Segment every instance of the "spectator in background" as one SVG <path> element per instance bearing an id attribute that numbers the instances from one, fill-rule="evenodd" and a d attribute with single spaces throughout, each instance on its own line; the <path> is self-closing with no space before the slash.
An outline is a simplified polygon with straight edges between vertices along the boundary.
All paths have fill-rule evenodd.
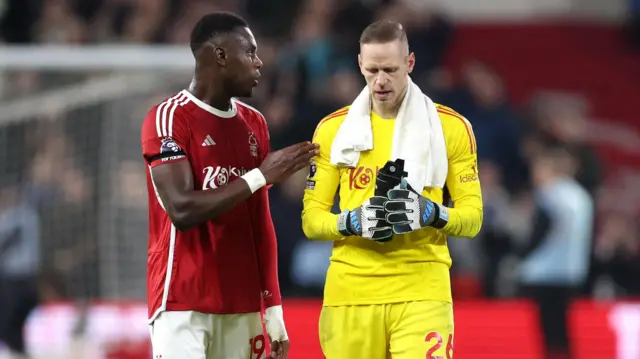
<path id="1" fill-rule="evenodd" d="M 6 175 L 2 177 L 5 183 L 0 183 L 0 340 L 6 344 L 10 351 L 19 357 L 26 356 L 25 340 L 23 333 L 23 328 L 30 313 L 38 304 L 38 275 L 40 264 L 40 227 L 37 213 L 21 196 L 17 182 L 7 183 Z"/>
<path id="2" fill-rule="evenodd" d="M 76 44 L 84 42 L 87 38 L 86 26 L 74 10 L 72 0 L 44 0 L 42 3 L 42 9 L 40 18 L 33 29 L 33 38 L 37 41 L 42 43 L 61 44 L 67 44 L 71 43 Z"/>
<path id="3" fill-rule="evenodd" d="M 462 71 L 462 86 L 446 94 L 440 95 L 443 104 L 456 108 L 471 122 L 477 140 L 479 161 L 485 160 L 496 164 L 504 172 L 503 182 L 511 190 L 521 188 L 526 179 L 526 167 L 520 155 L 520 146 L 522 139 L 521 121 L 509 104 L 505 89 L 501 79 L 489 66 L 478 61 L 473 61 L 466 64 Z"/>
<path id="4" fill-rule="evenodd" d="M 118 242 L 118 253 L 128 253 L 131 259 L 112 270 L 119 272 L 120 277 L 124 277 L 131 273 L 138 273 L 146 271 L 145 263 L 137 259 L 144 258 L 147 252 L 147 241 L 141 240 L 148 236 L 148 226 L 140 226 L 139 223 L 146 223 L 148 218 L 147 205 L 148 201 L 145 190 L 146 178 L 144 168 L 137 160 L 124 160 L 119 165 L 119 170 L 113 174 L 111 193 L 115 195 L 117 207 L 113 220 L 116 224 L 112 228 L 114 240 Z M 119 287 L 119 295 L 125 298 L 143 298 L 146 294 L 146 281 L 143 277 L 138 280 L 130 280 Z"/>
<path id="5" fill-rule="evenodd" d="M 304 296 L 311 295 L 321 297 L 332 247 L 332 242 L 313 242 L 306 240 L 303 232 L 300 214 L 302 210 L 302 201 L 308 170 L 304 169 L 295 174 L 270 193 L 272 207 L 279 209 L 272 213 L 275 228 L 278 235 L 278 247 L 280 258 L 279 263 L 279 273 L 283 274 L 280 279 L 282 288 L 297 288 L 292 292 L 288 295 Z"/>
<path id="6" fill-rule="evenodd" d="M 595 256 L 598 266 L 600 277 L 596 284 L 596 295 L 610 297 L 615 296 L 636 297 L 640 295 L 640 250 L 640 229 L 633 216 L 623 212 L 613 212 L 609 211 L 597 239 L 595 247 Z M 609 293 L 601 293 L 604 289 Z M 607 286 L 606 290 L 603 286 Z"/>
<path id="7" fill-rule="evenodd" d="M 334 48 L 330 35 L 330 21 L 332 13 L 325 5 L 319 5 L 316 0 L 305 2 L 294 24 L 291 44 L 280 53 L 279 58 L 278 70 L 285 82 L 289 82 L 285 88 L 278 88 L 276 92 L 292 98 L 296 103 L 309 97 L 317 98 L 323 89 L 322 84 L 331 73 L 332 65 L 335 61 L 334 54 Z M 322 4 L 327 4 L 323 0 Z"/>
<path id="8" fill-rule="evenodd" d="M 480 162 L 479 169 L 484 205 L 484 213 L 482 229 L 476 239 L 484 254 L 483 287 L 484 296 L 491 297 L 499 297 L 499 284 L 501 277 L 499 272 L 504 259 L 512 252 L 511 237 L 507 230 L 510 220 L 508 211 L 503 210 L 511 207 L 509 193 L 502 185 L 502 174 L 498 166 L 490 162 Z"/>
<path id="9" fill-rule="evenodd" d="M 361 31 L 367 26 L 374 21 L 374 14 L 376 7 L 374 2 L 354 0 L 337 1 L 334 17 L 331 21 L 332 35 L 332 42 L 335 47 L 336 60 L 338 60 L 338 66 L 346 68 L 353 71 L 359 71 L 357 62 L 353 60 L 353 55 L 359 53 L 359 39 Z"/>
<path id="10" fill-rule="evenodd" d="M 554 147 L 545 150 L 532 160 L 532 181 L 534 185 L 534 198 L 536 209 L 530 239 L 521 252 L 520 282 L 522 293 L 534 299 L 539 305 L 542 325 L 548 354 L 547 358 L 568 358 L 568 348 L 566 316 L 568 304 L 579 292 L 588 275 L 594 213 L 594 205 L 591 197 L 587 192 L 573 177 L 575 173 L 575 161 L 564 148 Z"/>
<path id="11" fill-rule="evenodd" d="M 602 167 L 598 156 L 586 139 L 587 123 L 585 119 L 586 113 L 586 106 L 583 100 L 567 94 L 552 93 L 538 94 L 534 102 L 533 110 L 534 116 L 534 124 L 541 133 L 541 137 L 547 137 L 547 142 L 555 142 L 567 147 L 574 154 L 576 161 L 576 179 L 592 196 L 601 183 L 600 175 Z"/>

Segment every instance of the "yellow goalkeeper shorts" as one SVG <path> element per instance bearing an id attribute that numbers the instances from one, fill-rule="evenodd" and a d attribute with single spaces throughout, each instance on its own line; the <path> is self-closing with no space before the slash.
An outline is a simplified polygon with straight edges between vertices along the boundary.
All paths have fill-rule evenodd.
<path id="1" fill-rule="evenodd" d="M 391 304 L 323 307 L 319 323 L 320 343 L 326 359 L 352 359 L 356 358 L 377 359 L 453 359 L 453 340 L 454 326 L 453 311 L 451 303 L 432 301 L 418 301 Z"/>

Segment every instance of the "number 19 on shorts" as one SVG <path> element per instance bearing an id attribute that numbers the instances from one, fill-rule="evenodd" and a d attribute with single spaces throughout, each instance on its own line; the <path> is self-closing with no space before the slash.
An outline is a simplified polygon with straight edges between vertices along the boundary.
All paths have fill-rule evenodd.
<path id="1" fill-rule="evenodd" d="M 248 359 L 263 359 L 266 348 L 264 335 L 261 334 L 249 339 L 250 350 Z"/>

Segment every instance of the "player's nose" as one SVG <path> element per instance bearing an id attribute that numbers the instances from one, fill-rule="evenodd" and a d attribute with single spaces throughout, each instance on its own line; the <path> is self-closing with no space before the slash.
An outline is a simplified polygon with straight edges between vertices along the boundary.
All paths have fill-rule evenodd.
<path id="1" fill-rule="evenodd" d="M 381 84 L 384 84 L 388 82 L 388 77 L 386 73 L 382 71 L 380 71 L 376 76 L 376 81 Z"/>
<path id="2" fill-rule="evenodd" d="M 257 56 L 256 55 L 254 62 L 254 66 L 258 69 L 260 69 L 263 65 L 263 63 L 261 59 Z"/>
<path id="3" fill-rule="evenodd" d="M 381 88 L 384 88 L 387 83 L 388 82 L 386 78 L 382 76 L 377 76 L 375 80 L 375 85 L 376 85 Z"/>

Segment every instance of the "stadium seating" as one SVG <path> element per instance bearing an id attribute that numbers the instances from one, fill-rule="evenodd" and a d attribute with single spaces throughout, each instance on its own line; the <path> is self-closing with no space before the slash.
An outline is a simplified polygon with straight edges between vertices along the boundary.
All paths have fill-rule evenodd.
<path id="1" fill-rule="evenodd" d="M 446 61 L 447 67 L 457 69 L 466 59 L 475 58 L 489 63 L 504 77 L 513 101 L 520 105 L 525 104 L 537 90 L 557 90 L 575 92 L 586 97 L 591 105 L 591 116 L 614 133 L 628 135 L 632 131 L 638 132 L 640 128 L 635 103 L 640 97 L 640 54 L 634 54 L 625 41 L 621 28 L 607 25 L 549 24 L 518 24 L 517 25 L 473 24 L 462 25 L 457 29 L 454 43 Z M 612 141 L 597 142 L 598 149 L 610 164 L 640 168 L 640 139 L 634 148 L 626 148 Z"/>

